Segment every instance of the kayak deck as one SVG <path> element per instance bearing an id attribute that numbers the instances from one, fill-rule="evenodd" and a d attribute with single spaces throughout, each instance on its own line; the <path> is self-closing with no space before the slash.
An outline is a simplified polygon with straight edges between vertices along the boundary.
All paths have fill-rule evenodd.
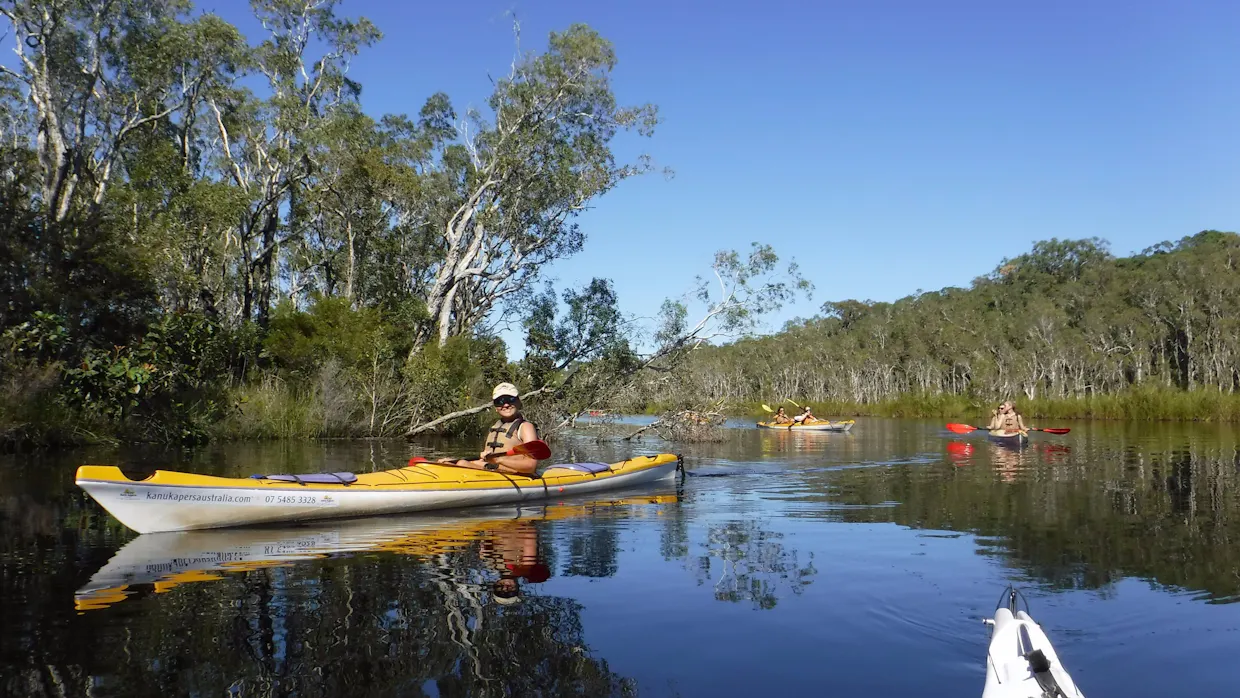
<path id="1" fill-rule="evenodd" d="M 408 512 L 536 500 L 579 492 L 586 493 L 649 482 L 673 475 L 683 462 L 676 454 L 657 454 L 586 468 L 571 464 L 549 466 L 540 476 L 530 477 L 430 463 L 416 463 L 402 468 L 362 474 L 340 473 L 329 482 L 259 478 L 233 478 L 160 470 L 140 480 L 131 480 L 116 466 L 85 465 L 77 470 L 76 483 L 123 524 L 140 533 L 188 530 Z"/>
<path id="2" fill-rule="evenodd" d="M 1085 698 L 1061 662 L 1050 640 L 1039 624 L 1034 621 L 1027 610 L 1018 610 L 1016 604 L 1017 593 L 1009 588 L 1010 604 L 997 608 L 993 618 L 984 621 L 993 627 L 986 658 L 986 675 L 982 698 L 1034 698 L 1050 695 L 1080 698 Z"/>

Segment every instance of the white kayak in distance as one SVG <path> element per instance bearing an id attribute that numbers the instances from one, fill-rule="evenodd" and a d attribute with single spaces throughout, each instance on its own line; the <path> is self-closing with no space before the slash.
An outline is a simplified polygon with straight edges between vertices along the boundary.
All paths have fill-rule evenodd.
<path id="1" fill-rule="evenodd" d="M 1029 615 L 1027 601 L 1024 610 L 1018 610 L 1017 598 L 1024 598 L 1011 586 L 1005 592 L 1006 605 L 1001 601 L 992 619 L 984 620 L 993 627 L 986 660 L 986 677 L 982 698 L 1085 698 L 1063 665 L 1045 632 Z"/>

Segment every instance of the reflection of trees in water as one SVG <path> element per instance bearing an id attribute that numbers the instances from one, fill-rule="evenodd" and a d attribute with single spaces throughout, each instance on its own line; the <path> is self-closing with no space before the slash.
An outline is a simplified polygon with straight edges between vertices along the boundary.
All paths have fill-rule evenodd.
<path id="1" fill-rule="evenodd" d="M 678 507 L 670 511 L 662 518 L 660 534 L 660 553 L 664 560 L 677 560 L 686 558 L 689 554 L 690 547 L 689 538 L 689 520 Z"/>
<path id="2" fill-rule="evenodd" d="M 900 467 L 891 472 L 863 469 L 835 472 L 832 481 L 842 503 L 871 506 L 897 500 L 899 507 L 869 506 L 830 514 L 851 521 L 888 521 L 914 527 L 968 531 L 984 536 L 986 549 L 1011 559 L 1030 574 L 1056 587 L 1098 589 L 1126 576 L 1143 577 L 1164 585 L 1206 591 L 1217 601 L 1240 600 L 1240 496 L 1240 448 L 1232 441 L 1214 438 L 1196 441 L 1170 437 L 1161 443 L 1150 438 L 1126 445 L 1120 437 L 1072 450 L 1056 444 L 1034 444 L 1020 453 L 983 445 L 966 454 L 964 449 L 948 450 L 949 469 Z"/>
<path id="3" fill-rule="evenodd" d="M 798 552 L 783 545 L 783 534 L 765 529 L 761 521 L 753 519 L 708 525 L 704 540 L 695 542 L 691 534 L 690 521 L 683 508 L 667 507 L 660 518 L 660 553 L 665 561 L 682 560 L 695 576 L 699 585 L 711 584 L 716 600 L 732 602 L 751 602 L 755 609 L 769 609 L 775 606 L 781 593 L 800 594 L 804 587 L 811 583 L 818 570 L 814 569 L 812 553 L 803 565 L 798 558 Z"/>
<path id="4" fill-rule="evenodd" d="M 42 628 L 14 638 L 12 628 L 3 629 L 0 693 L 19 695 L 153 695 L 162 694 L 339 696 L 344 695 L 626 695 L 635 692 L 632 682 L 611 672 L 604 660 L 591 656 L 584 642 L 579 603 L 569 599 L 531 593 L 527 585 L 519 603 L 499 606 L 490 595 L 496 571 L 482 559 L 480 542 L 430 556 L 366 554 L 227 575 L 215 582 L 179 585 L 174 592 L 149 599 L 133 622 L 119 622 L 111 613 L 129 606 L 73 618 L 72 589 L 53 594 L 57 607 L 46 609 Z M 9 581 L 2 581 L 0 591 L 10 591 Z"/>
<path id="5" fill-rule="evenodd" d="M 591 519 L 581 519 L 573 523 L 568 532 L 566 559 L 562 572 L 566 576 L 581 576 L 599 578 L 614 576 L 618 570 L 618 551 L 619 545 L 617 529 L 608 523 Z"/>
<path id="6" fill-rule="evenodd" d="M 802 567 L 796 550 L 785 547 L 782 542 L 783 534 L 765 530 L 756 521 L 748 520 L 715 525 L 709 528 L 706 539 L 694 561 L 699 584 L 711 583 L 717 600 L 732 602 L 749 602 L 757 609 L 769 609 L 775 607 L 780 591 L 799 594 L 817 572 L 813 565 L 812 554 Z"/>

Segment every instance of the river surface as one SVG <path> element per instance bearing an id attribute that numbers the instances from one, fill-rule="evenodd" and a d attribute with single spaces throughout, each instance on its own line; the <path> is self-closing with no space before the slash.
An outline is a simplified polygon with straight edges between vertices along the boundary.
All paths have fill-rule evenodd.
<path id="1" fill-rule="evenodd" d="M 116 450 L 0 458 L 0 695 L 405 696 L 577 695 L 726 696 L 838 695 L 948 697 L 981 695 L 989 630 L 983 623 L 1010 582 L 1021 590 L 1079 686 L 1089 696 L 1237 696 L 1240 685 L 1240 448 L 1234 428 L 1193 425 L 1075 423 L 1069 436 L 1035 435 L 1022 451 L 946 432 L 939 421 L 860 419 L 851 434 L 763 432 L 736 421 L 717 443 L 671 444 L 650 436 L 628 444 L 581 434 L 554 441 L 556 460 L 607 460 L 663 451 L 684 454 L 687 476 L 641 489 L 539 505 L 185 534 L 134 535 L 110 517 L 72 483 L 81 463 L 116 463 L 137 469 L 162 467 L 233 476 L 272 472 L 363 471 L 399 466 L 411 455 L 477 452 L 473 443 L 406 444 L 402 441 L 227 444 L 194 451 Z"/>

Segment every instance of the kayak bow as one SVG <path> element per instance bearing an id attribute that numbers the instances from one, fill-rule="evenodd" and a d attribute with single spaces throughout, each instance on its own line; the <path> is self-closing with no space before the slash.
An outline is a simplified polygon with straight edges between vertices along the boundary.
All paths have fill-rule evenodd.
<path id="1" fill-rule="evenodd" d="M 993 628 L 986 661 L 986 677 L 982 698 L 1084 698 L 1059 659 L 1049 639 L 1038 624 L 1029 616 L 1027 600 L 1024 610 L 1018 610 L 1017 598 L 1024 598 L 1010 585 L 1005 592 L 1006 605 L 1001 601 L 992 619 L 983 620 Z"/>
<path id="2" fill-rule="evenodd" d="M 988 437 L 990 440 L 1003 445 L 1015 447 L 1023 446 L 1028 444 L 1029 440 L 1027 433 L 1023 432 L 1012 432 L 1001 430 L 993 430 L 988 432 Z"/>

